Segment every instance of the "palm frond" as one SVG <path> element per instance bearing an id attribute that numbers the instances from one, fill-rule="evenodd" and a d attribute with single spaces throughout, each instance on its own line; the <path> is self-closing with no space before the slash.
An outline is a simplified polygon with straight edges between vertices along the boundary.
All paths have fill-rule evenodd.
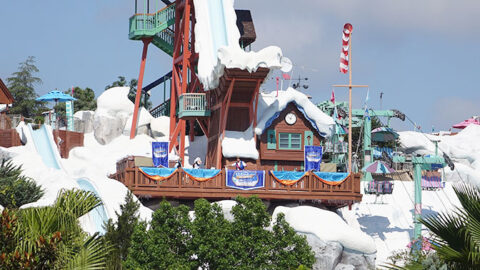
<path id="1" fill-rule="evenodd" d="M 106 266 L 106 255 L 110 252 L 111 248 L 110 246 L 106 246 L 105 244 L 97 234 L 88 237 L 83 244 L 78 250 L 70 250 L 69 254 L 72 256 L 67 260 L 65 267 L 67 269 L 104 269 Z"/>

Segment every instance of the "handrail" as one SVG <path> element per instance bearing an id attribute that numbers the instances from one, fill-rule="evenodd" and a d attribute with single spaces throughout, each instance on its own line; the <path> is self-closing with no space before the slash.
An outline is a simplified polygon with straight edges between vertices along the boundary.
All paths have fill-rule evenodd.
<path id="1" fill-rule="evenodd" d="M 130 18 L 134 17 L 138 15 L 155 15 L 169 8 L 170 7 L 175 5 L 175 3 L 173 3 L 171 4 L 166 6 L 158 11 L 154 13 L 137 13 L 131 16 Z"/>

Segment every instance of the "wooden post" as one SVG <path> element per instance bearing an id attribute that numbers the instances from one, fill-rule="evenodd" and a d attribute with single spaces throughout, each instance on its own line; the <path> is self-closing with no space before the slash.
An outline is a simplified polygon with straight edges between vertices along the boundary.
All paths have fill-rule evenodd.
<path id="1" fill-rule="evenodd" d="M 351 46 L 352 40 L 352 34 L 350 34 L 349 43 L 349 53 L 348 57 L 349 63 L 349 124 L 348 145 L 349 149 L 348 154 L 348 172 L 352 172 L 352 56 L 351 54 L 352 50 Z"/>
<path id="2" fill-rule="evenodd" d="M 368 85 L 353 85 L 352 82 L 352 46 L 351 48 L 352 35 L 350 35 L 349 44 L 349 53 L 348 57 L 349 61 L 349 84 L 347 85 L 333 85 L 333 87 L 348 87 L 349 91 L 349 111 L 348 115 L 349 121 L 348 120 L 349 125 L 348 140 L 348 170 L 347 170 L 350 174 L 352 171 L 352 89 L 355 87 L 368 87 Z"/>
<path id="3" fill-rule="evenodd" d="M 135 105 L 130 135 L 130 139 L 136 138 L 135 137 L 138 118 L 138 113 L 140 102 L 142 90 L 142 86 L 144 74 L 148 46 L 152 39 L 142 39 L 143 43 L 143 49 L 141 62 L 139 78 L 138 80 L 136 96 L 135 101 Z"/>

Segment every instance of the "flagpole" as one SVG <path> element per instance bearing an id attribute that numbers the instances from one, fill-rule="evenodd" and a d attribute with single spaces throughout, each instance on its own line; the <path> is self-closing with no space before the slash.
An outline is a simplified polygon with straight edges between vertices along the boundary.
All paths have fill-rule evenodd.
<path id="1" fill-rule="evenodd" d="M 348 168 L 348 172 L 352 172 L 352 53 L 351 55 L 352 49 L 351 50 L 352 43 L 352 33 L 350 33 L 349 42 L 349 53 L 348 58 L 349 62 L 349 124 L 348 145 L 349 149 L 348 154 L 348 162 L 349 166 Z"/>

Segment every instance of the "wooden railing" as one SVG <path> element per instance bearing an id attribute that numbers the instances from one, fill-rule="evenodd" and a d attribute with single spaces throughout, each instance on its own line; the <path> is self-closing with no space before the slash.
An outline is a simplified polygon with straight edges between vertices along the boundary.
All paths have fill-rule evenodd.
<path id="1" fill-rule="evenodd" d="M 312 175 L 308 175 L 294 185 L 288 186 L 282 184 L 276 181 L 267 171 L 265 175 L 265 187 L 253 190 L 240 190 L 231 188 L 226 186 L 225 175 L 225 171 L 223 168 L 221 173 L 211 180 L 203 182 L 199 182 L 189 178 L 181 169 L 168 179 L 163 181 L 158 181 L 152 180 L 143 175 L 138 167 L 132 167 L 124 163 L 124 165 L 117 165 L 117 172 L 109 177 L 119 180 L 136 195 L 142 197 L 160 198 L 164 197 L 169 198 L 196 199 L 196 198 L 217 199 L 228 199 L 233 198 L 239 195 L 243 196 L 258 195 L 260 198 L 268 200 L 317 200 L 324 204 L 332 206 L 341 206 L 350 205 L 361 200 L 362 196 L 360 192 L 360 174 L 353 174 L 345 181 L 339 185 L 333 186 L 320 181 Z"/>

